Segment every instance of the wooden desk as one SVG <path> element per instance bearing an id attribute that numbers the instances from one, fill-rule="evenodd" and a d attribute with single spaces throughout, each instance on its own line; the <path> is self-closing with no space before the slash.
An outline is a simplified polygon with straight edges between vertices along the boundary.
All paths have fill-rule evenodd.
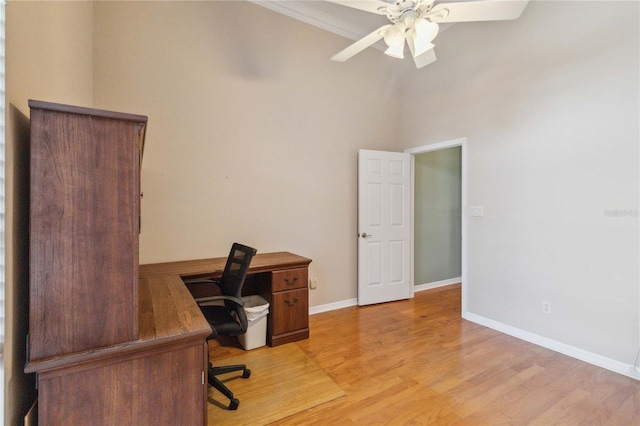
<path id="1" fill-rule="evenodd" d="M 273 346 L 307 338 L 309 334 L 308 322 L 308 267 L 310 259 L 287 252 L 258 254 L 253 258 L 245 284 L 243 294 L 259 294 L 269 302 L 268 328 L 267 343 Z M 140 266 L 140 280 L 166 279 L 220 278 L 226 262 L 226 257 L 217 258 L 171 262 L 145 265 Z M 209 295 L 206 291 L 211 291 L 211 286 L 188 286 L 192 294 L 197 297 Z"/>
<path id="2" fill-rule="evenodd" d="M 194 300 L 178 277 L 158 276 L 139 280 L 139 339 L 116 345 L 89 350 L 28 363 L 25 372 L 38 372 L 39 402 L 39 417 L 42 424 L 55 425 L 119 424 L 125 425 L 179 424 L 184 425 L 206 424 L 206 372 L 208 357 L 206 339 L 212 331 Z"/>
<path id="3" fill-rule="evenodd" d="M 219 277 L 227 258 L 216 258 L 146 265 L 140 265 L 138 320 L 138 339 L 114 345 L 32 361 L 27 364 L 25 372 L 38 372 L 39 400 L 39 417 L 44 424 L 55 425 L 113 424 L 134 425 L 178 424 L 183 425 L 207 424 L 207 394 L 206 371 L 208 359 L 206 339 L 212 332 L 182 278 L 205 277 Z M 270 302 L 268 343 L 273 346 L 308 337 L 308 266 L 311 260 L 291 253 L 276 253 L 258 254 L 253 260 L 247 279 L 248 291 L 260 294 Z"/>

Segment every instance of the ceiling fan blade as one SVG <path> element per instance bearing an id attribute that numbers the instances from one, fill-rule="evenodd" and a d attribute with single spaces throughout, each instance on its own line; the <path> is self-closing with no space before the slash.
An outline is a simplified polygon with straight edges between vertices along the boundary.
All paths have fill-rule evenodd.
<path id="1" fill-rule="evenodd" d="M 377 29 L 349 46 L 332 57 L 331 60 L 341 62 L 343 62 L 364 50 L 374 44 L 378 41 L 384 37 L 384 34 L 387 28 L 391 27 L 391 24 L 387 24 Z"/>
<path id="2" fill-rule="evenodd" d="M 386 2 L 381 0 L 325 0 L 332 3 L 338 4 L 376 14 L 382 15 L 386 15 L 388 10 L 397 10 L 397 6 L 395 4 Z"/>
<path id="3" fill-rule="evenodd" d="M 414 37 L 410 34 L 406 39 L 413 57 L 415 65 L 419 69 L 436 61 L 436 57 L 435 52 L 433 47 L 425 52 L 419 55 L 415 55 L 416 50 L 415 41 Z"/>
<path id="4" fill-rule="evenodd" d="M 428 17 L 432 22 L 439 23 L 469 22 L 478 21 L 511 20 L 519 18 L 528 3 L 528 0 L 483 0 L 481 1 L 458 2 L 452 3 L 442 3 L 438 4 L 428 13 Z"/>

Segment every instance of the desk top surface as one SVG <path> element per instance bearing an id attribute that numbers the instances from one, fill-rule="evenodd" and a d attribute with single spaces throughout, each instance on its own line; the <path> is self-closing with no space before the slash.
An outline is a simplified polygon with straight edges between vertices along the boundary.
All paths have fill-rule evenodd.
<path id="1" fill-rule="evenodd" d="M 145 350 L 152 350 L 159 347 L 195 340 L 202 340 L 211 334 L 211 329 L 195 301 L 178 275 L 166 275 L 139 279 L 138 326 L 138 339 L 106 347 L 100 347 L 89 350 L 41 360 L 28 363 L 25 369 L 27 373 L 44 371 L 69 366 L 94 363 L 109 359 L 114 359 Z"/>
<path id="2" fill-rule="evenodd" d="M 221 275 L 226 261 L 225 257 L 207 259 L 180 261 L 143 265 L 139 267 L 138 339 L 118 345 L 72 354 L 31 363 L 26 367 L 25 372 L 36 372 L 81 363 L 96 362 L 104 359 L 193 339 L 203 339 L 211 333 L 210 327 L 183 281 L 182 277 L 217 277 Z M 309 266 L 310 259 L 287 252 L 257 254 L 253 259 L 249 270 L 250 274 Z"/>
<path id="3" fill-rule="evenodd" d="M 180 261 L 141 265 L 139 273 L 141 279 L 159 276 L 177 276 L 183 278 L 218 277 L 222 275 L 227 258 L 225 257 Z M 275 252 L 273 253 L 258 253 L 252 260 L 248 273 L 251 274 L 308 266 L 312 260 L 289 252 Z"/>

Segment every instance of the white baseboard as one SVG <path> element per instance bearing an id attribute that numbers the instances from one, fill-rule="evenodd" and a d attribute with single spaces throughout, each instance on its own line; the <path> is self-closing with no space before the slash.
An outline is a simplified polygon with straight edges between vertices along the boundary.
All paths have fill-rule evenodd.
<path id="1" fill-rule="evenodd" d="M 357 306 L 357 298 L 355 298 L 322 305 L 314 306 L 309 308 L 309 314 L 311 315 L 343 308 L 353 306 Z M 460 277 L 424 284 L 414 286 L 414 292 L 417 292 L 432 289 L 449 285 L 456 284 L 461 282 L 461 278 Z"/>
<path id="2" fill-rule="evenodd" d="M 422 284 L 414 286 L 414 292 L 417 292 L 432 289 L 449 285 L 461 283 L 462 279 L 461 277 L 456 277 L 458 278 L 453 278 L 430 283 Z"/>
<path id="3" fill-rule="evenodd" d="M 580 360 L 597 366 L 635 379 L 640 381 L 640 374 L 633 365 L 625 363 L 602 356 L 570 345 L 528 332 L 469 312 L 464 312 L 461 316 L 465 319 L 484 326 L 520 339 L 546 348 Z"/>
<path id="4" fill-rule="evenodd" d="M 353 299 L 350 299 L 331 303 L 317 306 L 313 306 L 309 308 L 309 314 L 311 315 L 330 311 L 357 305 L 357 298 Z"/>

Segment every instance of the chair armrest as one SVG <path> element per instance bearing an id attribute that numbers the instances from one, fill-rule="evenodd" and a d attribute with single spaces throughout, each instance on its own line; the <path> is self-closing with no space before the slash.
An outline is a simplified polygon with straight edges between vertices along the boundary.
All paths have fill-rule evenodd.
<path id="1" fill-rule="evenodd" d="M 241 299 L 236 297 L 223 295 L 213 296 L 194 299 L 199 304 L 214 301 L 221 300 L 233 302 L 237 306 L 233 309 L 237 317 L 237 319 L 243 330 L 246 330 L 248 326 L 248 321 L 244 307 L 244 301 Z"/>
<path id="2" fill-rule="evenodd" d="M 221 300 L 227 300 L 232 302 L 236 304 L 241 307 L 244 307 L 244 301 L 241 299 L 236 297 L 223 295 L 219 295 L 217 296 L 213 296 L 194 299 L 199 304 L 201 303 L 214 301 Z"/>

